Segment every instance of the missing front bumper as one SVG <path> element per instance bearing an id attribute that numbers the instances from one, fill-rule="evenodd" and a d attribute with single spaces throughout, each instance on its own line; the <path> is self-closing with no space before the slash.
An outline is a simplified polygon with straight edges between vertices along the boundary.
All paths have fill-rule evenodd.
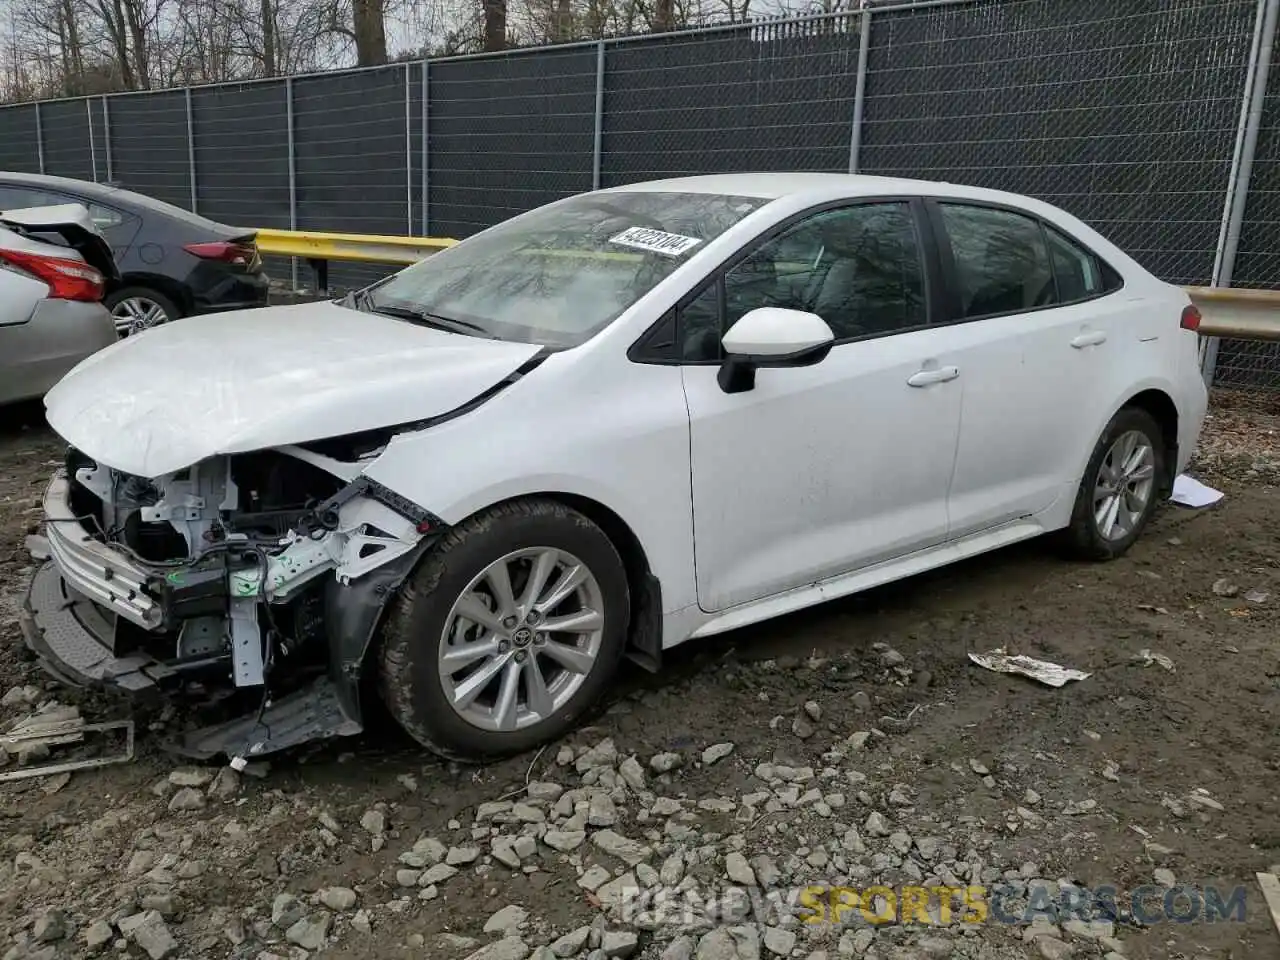
<path id="1" fill-rule="evenodd" d="M 387 603 L 443 529 L 438 520 L 360 477 L 327 502 L 335 519 L 325 536 L 295 535 L 272 554 L 250 542 L 210 547 L 189 562 L 147 560 L 133 549 L 98 538 L 73 505 L 70 466 L 54 477 L 45 494 L 46 535 L 33 540 L 33 555 L 42 562 L 30 584 L 20 620 L 26 642 L 46 671 L 61 681 L 79 686 L 114 688 L 132 694 L 162 693 L 199 711 L 216 704 L 220 722 L 188 733 L 166 747 L 191 757 L 266 755 L 310 740 L 357 734 L 363 729 L 360 690 L 363 667 Z M 83 479 L 76 481 L 101 498 L 103 494 Z M 241 715 L 228 720 L 231 705 L 239 705 Z"/>
<path id="2" fill-rule="evenodd" d="M 177 678 L 177 672 L 159 660 L 143 655 L 115 656 L 112 649 L 114 624 L 109 614 L 70 587 L 53 562 L 41 564 L 31 582 L 19 619 L 25 642 L 43 668 L 57 680 L 78 687 L 111 688 L 137 695 L 158 692 Z M 305 686 L 234 719 L 191 730 L 163 744 L 168 751 L 196 759 L 208 759 L 218 755 L 252 757 L 266 756 L 317 739 L 358 734 L 364 729 L 359 717 L 347 713 L 353 700 L 324 675 Z"/>
<path id="3" fill-rule="evenodd" d="M 33 577 L 19 619 L 26 644 L 46 670 L 60 680 L 78 686 L 114 686 L 129 692 L 140 693 L 153 688 L 171 673 L 158 661 L 142 655 L 118 657 L 113 652 L 114 621 L 111 615 L 69 585 L 51 560 L 40 566 Z"/>
<path id="4" fill-rule="evenodd" d="M 160 623 L 162 613 L 158 605 L 144 589 L 152 574 L 138 564 L 90 536 L 71 504 L 69 479 L 66 471 L 59 471 L 48 484 L 43 501 L 48 552 L 61 574 L 81 596 L 97 602 L 116 615 L 122 616 L 145 629 L 152 629 Z"/>

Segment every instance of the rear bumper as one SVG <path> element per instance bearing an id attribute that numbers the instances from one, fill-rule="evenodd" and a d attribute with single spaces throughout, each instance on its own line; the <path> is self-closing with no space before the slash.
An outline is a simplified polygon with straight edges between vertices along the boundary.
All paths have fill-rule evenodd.
<path id="1" fill-rule="evenodd" d="M 233 273 L 225 269 L 204 266 L 195 270 L 190 279 L 192 291 L 192 313 L 204 314 L 244 309 L 251 309 L 267 306 L 269 301 L 269 280 L 262 272 L 251 274 Z"/>
<path id="2" fill-rule="evenodd" d="M 1208 404 L 1208 390 L 1197 368 L 1187 377 L 1179 412 L 1178 461 L 1176 465 L 1176 474 L 1180 474 L 1186 470 L 1195 452 L 1207 412 Z"/>

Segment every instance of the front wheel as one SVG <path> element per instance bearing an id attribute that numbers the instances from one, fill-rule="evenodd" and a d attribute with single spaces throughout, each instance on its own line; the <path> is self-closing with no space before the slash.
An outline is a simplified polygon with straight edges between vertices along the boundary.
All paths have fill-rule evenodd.
<path id="1" fill-rule="evenodd" d="M 457 526 L 431 551 L 403 589 L 389 615 L 381 646 L 381 688 L 387 706 L 402 728 L 430 750 L 451 759 L 479 761 L 524 751 L 565 733 L 597 701 L 615 675 L 624 648 L 629 615 L 629 594 L 624 565 L 608 536 L 587 517 L 553 500 L 526 500 L 499 505 Z"/>
<path id="2" fill-rule="evenodd" d="M 1064 540 L 1070 552 L 1083 559 L 1111 560 L 1125 553 L 1137 539 L 1155 510 L 1166 468 L 1167 452 L 1159 424 L 1144 410 L 1130 407 L 1118 412 L 1098 440 L 1078 490 L 1070 525 L 1064 532 Z"/>

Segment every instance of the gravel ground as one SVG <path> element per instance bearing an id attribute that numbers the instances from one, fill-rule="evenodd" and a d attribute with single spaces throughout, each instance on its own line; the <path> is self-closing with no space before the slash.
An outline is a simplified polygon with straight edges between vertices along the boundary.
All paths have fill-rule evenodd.
<path id="1" fill-rule="evenodd" d="M 660 677 L 629 672 L 593 725 L 534 755 L 479 769 L 435 764 L 389 727 L 278 759 L 261 778 L 174 764 L 147 734 L 170 718 L 140 715 L 139 759 L 129 765 L 0 785 L 0 957 L 422 957 L 477 960 L 841 958 L 1280 957 L 1280 943 L 1253 876 L 1280 866 L 1278 763 L 1280 552 L 1273 516 L 1280 502 L 1280 403 L 1253 395 L 1217 396 L 1193 473 L 1227 491 L 1224 502 L 1203 512 L 1166 508 L 1128 557 L 1108 565 L 1065 564 L 1036 542 L 677 651 Z M 0 732 L 51 703 L 74 706 L 92 721 L 126 716 L 123 704 L 48 684 L 24 657 L 12 609 L 30 569 L 22 539 L 38 525 L 37 499 L 59 447 L 33 409 L 4 410 L 0 435 Z M 1244 920 L 1174 923 L 1132 908 L 1132 892 L 1144 886 L 1244 891 Z M 975 668 L 965 654 L 1000 646 L 1092 672 L 1059 690 Z M 903 888 L 967 888 L 988 906 L 987 920 L 947 898 Z M 1115 910 L 1072 912 L 1112 887 Z M 834 888 L 846 906 L 836 925 L 828 909 Z M 1186 890 L 1175 904 L 1184 916 L 1195 912 Z"/>

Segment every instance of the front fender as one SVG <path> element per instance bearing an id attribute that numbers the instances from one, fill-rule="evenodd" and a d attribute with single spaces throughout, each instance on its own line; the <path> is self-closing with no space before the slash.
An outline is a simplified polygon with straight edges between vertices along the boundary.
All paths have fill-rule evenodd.
<path id="1" fill-rule="evenodd" d="M 664 556 L 673 553 L 667 545 L 673 540 L 683 540 L 684 527 L 680 520 L 681 513 L 674 511 L 673 524 L 654 524 L 652 517 L 653 511 L 634 501 L 629 491 L 582 477 L 563 474 L 531 474 L 505 479 L 467 492 L 443 505 L 437 500 L 430 509 L 450 526 L 454 526 L 492 506 L 515 499 L 545 497 L 570 497 L 587 499 L 603 506 L 619 517 L 635 536 L 655 578 L 665 586 L 670 582 L 672 594 L 684 592 L 677 582 L 670 578 L 680 576 L 681 565 L 678 560 L 664 560 Z M 678 601 L 676 606 L 664 604 L 669 611 L 688 604 Z M 688 556 L 692 556 L 692 538 L 688 542 Z M 687 524 L 689 515 L 686 510 L 683 515 Z"/>
<path id="2" fill-rule="evenodd" d="M 597 502 L 615 514 L 632 530 L 653 574 L 663 584 L 663 606 L 669 611 L 694 603 L 693 538 L 688 416 L 679 368 L 634 365 L 623 376 L 611 375 L 587 384 L 566 382 L 544 370 L 524 378 L 470 413 L 414 433 L 397 436 L 365 470 L 367 476 L 454 525 L 499 502 L 537 495 L 569 495 Z"/>

